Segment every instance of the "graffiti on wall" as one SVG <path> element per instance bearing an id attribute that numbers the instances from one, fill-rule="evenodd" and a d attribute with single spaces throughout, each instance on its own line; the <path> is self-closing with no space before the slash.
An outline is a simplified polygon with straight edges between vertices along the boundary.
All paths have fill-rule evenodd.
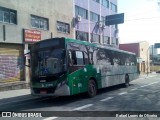
<path id="1" fill-rule="evenodd" d="M 23 62 L 23 57 L 19 56 L 9 55 L 0 55 L 0 82 L 4 81 L 5 80 L 13 79 L 16 80 L 20 80 L 22 76 L 24 67 L 22 66 L 24 65 Z"/>

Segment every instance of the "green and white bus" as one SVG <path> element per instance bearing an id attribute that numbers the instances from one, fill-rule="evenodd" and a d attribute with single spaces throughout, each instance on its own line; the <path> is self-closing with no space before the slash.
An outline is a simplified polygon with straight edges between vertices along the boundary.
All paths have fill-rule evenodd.
<path id="1" fill-rule="evenodd" d="M 96 95 L 98 89 L 116 85 L 120 84 L 124 84 L 129 87 L 129 81 L 136 79 L 139 75 L 137 68 L 137 64 L 136 55 L 133 53 L 120 50 L 115 48 L 104 46 L 99 44 L 95 44 L 84 41 L 77 40 L 68 38 L 53 38 L 49 39 L 43 40 L 34 44 L 33 45 L 30 52 L 31 56 L 31 64 L 30 73 L 31 82 L 30 80 L 31 86 L 31 95 L 54 96 L 61 96 L 72 95 L 86 92 L 91 97 Z"/>

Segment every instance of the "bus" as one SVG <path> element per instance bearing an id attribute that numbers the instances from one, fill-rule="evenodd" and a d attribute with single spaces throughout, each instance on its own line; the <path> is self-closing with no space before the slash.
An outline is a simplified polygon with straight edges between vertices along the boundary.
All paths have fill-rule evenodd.
<path id="1" fill-rule="evenodd" d="M 129 86 L 130 81 L 138 78 L 139 74 L 137 67 L 137 61 L 135 53 L 133 53 L 106 46 L 73 39 L 67 38 L 52 38 L 37 42 L 33 45 L 30 51 L 31 60 L 30 61 L 30 79 L 31 93 L 32 95 L 51 96 L 64 96 L 73 95 L 81 93 L 87 93 L 89 97 L 93 97 L 97 94 L 97 90 L 103 88 L 120 84 L 124 84 L 125 86 Z"/>

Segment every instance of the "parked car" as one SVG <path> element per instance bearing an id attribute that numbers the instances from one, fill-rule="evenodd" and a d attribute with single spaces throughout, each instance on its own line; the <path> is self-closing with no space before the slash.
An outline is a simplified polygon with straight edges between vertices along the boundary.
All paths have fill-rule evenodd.
<path id="1" fill-rule="evenodd" d="M 156 71 L 156 73 L 160 73 L 160 71 Z"/>

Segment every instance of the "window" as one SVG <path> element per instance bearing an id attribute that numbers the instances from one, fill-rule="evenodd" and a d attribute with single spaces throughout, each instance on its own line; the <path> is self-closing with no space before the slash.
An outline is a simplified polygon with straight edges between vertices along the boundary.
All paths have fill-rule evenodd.
<path id="1" fill-rule="evenodd" d="M 71 54 L 71 61 L 73 65 L 84 65 L 84 61 L 83 52 L 79 51 L 71 51 L 70 56 Z"/>
<path id="2" fill-rule="evenodd" d="M 32 27 L 45 30 L 49 30 L 49 22 L 47 21 L 50 21 L 46 18 L 36 16 L 32 15 L 31 16 L 31 23 Z"/>
<path id="3" fill-rule="evenodd" d="M 92 0 L 98 3 L 101 1 L 99 0 Z"/>
<path id="4" fill-rule="evenodd" d="M 0 22 L 8 23 L 13 24 L 17 24 L 17 12 L 15 10 L 7 9 L 9 8 L 0 7 Z"/>
<path id="5" fill-rule="evenodd" d="M 117 6 L 115 4 L 111 3 L 110 2 L 111 8 L 111 10 L 115 12 L 117 12 Z"/>
<path id="6" fill-rule="evenodd" d="M 118 38 L 112 37 L 112 44 L 117 45 L 118 45 Z"/>
<path id="7" fill-rule="evenodd" d="M 78 6 L 75 6 L 75 14 L 76 16 L 80 15 L 82 18 L 87 19 L 88 19 L 88 15 L 87 12 L 89 12 L 85 9 Z"/>
<path id="8" fill-rule="evenodd" d="M 57 21 L 57 31 L 59 32 L 66 33 L 70 33 L 70 27 L 68 23 L 65 23 Z"/>
<path id="9" fill-rule="evenodd" d="M 105 23 L 105 17 L 101 16 L 101 20 L 104 25 Z"/>
<path id="10" fill-rule="evenodd" d="M 107 36 L 103 36 L 103 43 L 105 44 L 109 44 L 109 37 Z"/>
<path id="11" fill-rule="evenodd" d="M 118 29 L 118 25 L 116 23 L 115 28 Z"/>
<path id="12" fill-rule="evenodd" d="M 107 0 L 102 0 L 102 5 L 107 8 L 109 8 L 109 1 Z"/>
<path id="13" fill-rule="evenodd" d="M 101 43 L 100 42 L 100 35 L 95 34 L 91 34 L 91 42 Z"/>
<path id="14" fill-rule="evenodd" d="M 90 13 L 90 19 L 91 21 L 98 22 L 100 17 L 98 14 L 91 12 Z"/>
<path id="15" fill-rule="evenodd" d="M 86 52 L 82 52 L 84 53 L 84 58 L 85 64 L 89 64 L 90 63 L 89 60 L 88 56 Z"/>
<path id="16" fill-rule="evenodd" d="M 115 44 L 115 38 L 111 37 L 112 44 Z"/>
<path id="17" fill-rule="evenodd" d="M 108 40 L 108 44 L 111 44 L 111 40 L 109 36 Z"/>
<path id="18" fill-rule="evenodd" d="M 119 43 L 118 38 L 116 38 L 116 45 L 120 44 Z"/>
<path id="19" fill-rule="evenodd" d="M 86 32 L 76 31 L 76 39 L 78 39 L 84 41 L 88 41 L 88 33 Z"/>

